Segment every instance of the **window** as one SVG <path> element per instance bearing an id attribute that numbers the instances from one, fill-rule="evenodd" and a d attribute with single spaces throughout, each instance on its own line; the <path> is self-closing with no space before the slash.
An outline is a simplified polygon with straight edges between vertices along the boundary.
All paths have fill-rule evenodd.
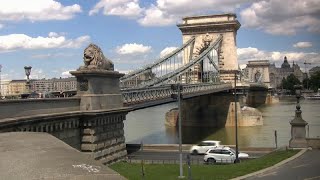
<path id="1" fill-rule="evenodd" d="M 224 150 L 220 151 L 223 152 L 220 154 L 230 154 L 232 153 L 228 150 Z"/>
<path id="2" fill-rule="evenodd" d="M 221 150 L 216 149 L 210 150 L 209 154 L 210 153 L 219 154 L 221 154 Z"/>

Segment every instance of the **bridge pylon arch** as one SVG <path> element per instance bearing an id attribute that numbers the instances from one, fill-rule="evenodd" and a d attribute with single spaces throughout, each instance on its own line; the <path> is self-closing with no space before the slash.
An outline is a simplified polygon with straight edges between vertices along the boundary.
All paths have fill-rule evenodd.
<path id="1" fill-rule="evenodd" d="M 236 39 L 237 31 L 241 25 L 237 19 L 235 14 L 221 14 L 217 15 L 194 16 L 182 18 L 183 22 L 177 25 L 182 33 L 183 43 L 187 42 L 190 39 L 194 36 L 196 37 L 195 40 L 194 48 L 192 53 L 192 57 L 197 54 L 206 46 L 207 41 L 211 41 L 213 42 L 222 34 L 223 38 L 221 45 L 218 51 L 218 60 L 219 64 L 220 80 L 224 82 L 232 82 L 234 79 L 234 70 L 238 70 L 237 50 L 236 43 Z M 184 64 L 189 62 L 190 58 L 184 58 Z"/>

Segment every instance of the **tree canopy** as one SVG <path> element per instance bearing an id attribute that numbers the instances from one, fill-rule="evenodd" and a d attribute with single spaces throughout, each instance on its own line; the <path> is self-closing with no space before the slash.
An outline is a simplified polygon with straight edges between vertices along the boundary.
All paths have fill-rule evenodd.
<path id="1" fill-rule="evenodd" d="M 282 81 L 281 85 L 282 85 L 283 88 L 291 91 L 291 94 L 294 94 L 295 92 L 294 85 L 300 85 L 301 83 L 299 79 L 293 74 L 289 74 L 291 75 L 287 76 L 287 78 L 283 78 Z"/>
<path id="2" fill-rule="evenodd" d="M 310 78 L 309 84 L 310 88 L 316 92 L 320 87 L 320 71 L 317 71 L 317 72 L 313 74 Z"/>

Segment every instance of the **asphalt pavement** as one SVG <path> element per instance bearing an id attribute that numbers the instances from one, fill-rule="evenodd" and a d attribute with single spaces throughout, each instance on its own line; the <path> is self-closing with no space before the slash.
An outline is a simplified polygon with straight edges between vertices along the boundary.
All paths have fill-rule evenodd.
<path id="1" fill-rule="evenodd" d="M 315 149 L 313 150 L 309 150 L 297 158 L 285 164 L 278 167 L 272 168 L 272 169 L 256 175 L 250 177 L 245 179 L 252 180 L 306 180 L 320 180 L 320 151 L 319 149 Z"/>

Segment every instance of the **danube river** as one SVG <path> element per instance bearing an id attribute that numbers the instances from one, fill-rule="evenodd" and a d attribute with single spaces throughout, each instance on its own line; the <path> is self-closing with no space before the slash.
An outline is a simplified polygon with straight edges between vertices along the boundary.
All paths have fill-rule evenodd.
<path id="1" fill-rule="evenodd" d="M 270 105 L 265 105 L 258 108 L 263 114 L 264 125 L 252 127 L 239 127 L 238 131 L 239 147 L 275 147 L 275 131 L 277 131 L 277 136 L 278 146 L 287 146 L 290 139 L 290 125 L 289 123 L 294 117 L 296 102 L 293 98 L 292 100 L 282 100 L 278 103 Z M 128 114 L 125 123 L 125 137 L 127 143 L 140 143 L 142 142 L 146 144 L 174 144 L 178 143 L 178 132 L 177 128 L 169 128 L 165 126 L 165 113 L 176 106 L 175 102 L 163 105 L 135 111 Z M 235 144 L 235 127 L 227 127 L 218 129 L 212 128 L 205 128 L 183 127 L 182 132 L 182 140 L 184 144 L 193 144 L 205 139 L 219 140 L 224 144 Z M 302 100 L 301 103 L 302 117 L 310 124 L 306 127 L 307 131 L 307 136 L 312 137 L 320 137 L 320 100 Z"/>

